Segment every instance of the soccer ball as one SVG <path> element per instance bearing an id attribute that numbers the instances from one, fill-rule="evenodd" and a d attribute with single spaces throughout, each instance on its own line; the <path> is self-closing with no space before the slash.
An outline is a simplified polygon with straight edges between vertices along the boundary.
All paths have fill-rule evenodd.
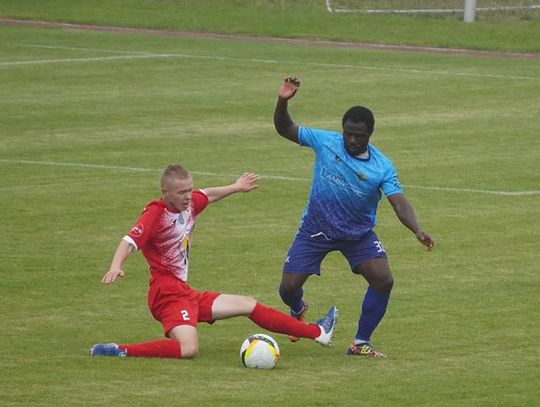
<path id="1" fill-rule="evenodd" d="M 248 368 L 266 369 L 270 369 L 276 366 L 280 359 L 280 350 L 276 341 L 271 337 L 265 334 L 256 334 L 245 339 L 241 346 L 240 353 L 240 357 L 244 366 Z"/>

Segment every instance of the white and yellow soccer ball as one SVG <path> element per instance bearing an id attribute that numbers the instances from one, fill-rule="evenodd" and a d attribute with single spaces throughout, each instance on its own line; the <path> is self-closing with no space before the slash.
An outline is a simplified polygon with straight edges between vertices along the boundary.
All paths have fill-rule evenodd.
<path id="1" fill-rule="evenodd" d="M 276 341 L 271 337 L 265 334 L 255 334 L 245 339 L 241 346 L 240 353 L 240 357 L 243 364 L 246 368 L 269 369 L 275 368 L 280 359 L 280 350 Z"/>

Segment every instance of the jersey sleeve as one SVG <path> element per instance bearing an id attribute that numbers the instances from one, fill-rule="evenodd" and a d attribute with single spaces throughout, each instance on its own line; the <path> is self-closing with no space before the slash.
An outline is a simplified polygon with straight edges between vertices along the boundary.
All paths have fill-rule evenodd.
<path id="1" fill-rule="evenodd" d="M 136 223 L 129 232 L 123 239 L 134 246 L 137 251 L 155 236 L 156 229 L 156 225 L 163 211 L 163 209 L 157 205 L 150 204 L 144 208 Z"/>
<path id="2" fill-rule="evenodd" d="M 403 190 L 400 184 L 397 173 L 394 166 L 390 163 L 387 170 L 381 185 L 381 189 L 382 189 L 386 197 L 390 197 L 391 196 L 399 193 L 403 193 Z"/>
<path id="3" fill-rule="evenodd" d="M 203 211 L 207 206 L 209 202 L 208 198 L 204 190 L 195 190 L 192 194 L 192 199 L 194 210 L 195 215 L 197 215 Z"/>
<path id="4" fill-rule="evenodd" d="M 315 150 L 318 150 L 324 141 L 328 139 L 328 137 L 336 133 L 332 131 L 323 130 L 299 126 L 298 137 L 299 145 L 304 146 L 308 146 Z"/>

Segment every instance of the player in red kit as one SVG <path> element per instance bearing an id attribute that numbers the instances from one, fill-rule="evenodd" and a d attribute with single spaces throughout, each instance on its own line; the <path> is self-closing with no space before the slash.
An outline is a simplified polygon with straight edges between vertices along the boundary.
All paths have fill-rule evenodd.
<path id="1" fill-rule="evenodd" d="M 119 277 L 124 277 L 123 264 L 133 251 L 141 250 L 148 264 L 151 275 L 148 296 L 148 305 L 153 317 L 162 324 L 166 339 L 127 345 L 108 343 L 97 344 L 92 347 L 91 356 L 116 356 L 178 358 L 190 359 L 196 356 L 198 349 L 198 337 L 196 329 L 198 322 L 212 323 L 217 320 L 240 316 L 246 316 L 259 326 L 273 332 L 309 338 L 324 346 L 330 346 L 337 318 L 337 308 L 331 307 L 327 315 L 314 324 L 308 324 L 259 303 L 251 297 L 194 290 L 187 283 L 190 243 L 196 218 L 209 204 L 235 193 L 252 191 L 257 188 L 258 175 L 246 172 L 232 184 L 193 191 L 193 181 L 188 171 L 179 165 L 169 165 L 161 175 L 161 198 L 147 204 L 134 227 L 121 241 L 115 253 L 109 271 L 102 277 L 102 283 L 111 284 Z"/>

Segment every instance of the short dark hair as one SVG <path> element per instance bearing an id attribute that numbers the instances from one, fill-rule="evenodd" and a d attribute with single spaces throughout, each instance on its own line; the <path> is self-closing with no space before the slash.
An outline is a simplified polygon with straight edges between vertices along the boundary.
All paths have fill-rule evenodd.
<path id="1" fill-rule="evenodd" d="M 372 133 L 374 128 L 375 122 L 374 116 L 371 110 L 365 107 L 361 106 L 353 106 L 346 111 L 343 117 L 342 122 L 342 127 L 346 121 L 351 121 L 355 123 L 365 123 L 367 127 L 370 134 Z"/>

